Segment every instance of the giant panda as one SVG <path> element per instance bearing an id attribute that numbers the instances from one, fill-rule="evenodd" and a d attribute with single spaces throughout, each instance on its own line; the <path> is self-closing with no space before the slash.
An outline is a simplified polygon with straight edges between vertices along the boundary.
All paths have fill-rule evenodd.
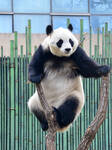
<path id="1" fill-rule="evenodd" d="M 56 118 L 59 125 L 59 127 L 58 131 L 65 131 L 70 125 L 79 115 L 84 105 L 84 94 L 82 81 L 81 76 L 87 78 L 93 77 L 96 78 L 104 76 L 108 74 L 110 70 L 110 67 L 106 65 L 100 65 L 95 62 L 91 58 L 87 56 L 85 52 L 79 45 L 78 41 L 72 32 L 73 28 L 74 27 L 70 24 L 67 29 L 61 27 L 54 30 L 53 29 L 52 25 L 48 25 L 46 28 L 46 32 L 47 36 L 43 42 L 38 48 L 36 52 L 34 54 L 28 68 L 28 78 L 31 82 L 36 83 L 40 83 L 40 81 L 43 88 L 45 96 L 48 102 L 52 107 L 56 114 Z M 29 110 L 36 116 L 40 123 L 43 130 L 46 131 L 48 128 L 48 123 L 45 116 L 44 111 L 41 105 L 37 91 L 36 91 L 30 99 L 29 98 L 28 104 Z"/>

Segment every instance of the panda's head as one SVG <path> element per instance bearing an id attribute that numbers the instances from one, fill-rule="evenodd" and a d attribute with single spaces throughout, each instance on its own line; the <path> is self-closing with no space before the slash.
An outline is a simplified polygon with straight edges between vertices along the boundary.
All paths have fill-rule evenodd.
<path id="1" fill-rule="evenodd" d="M 61 27 L 54 30 L 53 29 L 51 25 L 48 25 L 46 28 L 46 33 L 48 37 L 47 43 L 50 49 L 51 53 L 55 55 L 60 57 L 65 56 L 69 56 L 73 53 L 74 53 L 78 46 L 78 41 L 75 36 L 74 36 L 72 32 L 73 28 L 71 24 L 70 23 L 67 29 Z"/>

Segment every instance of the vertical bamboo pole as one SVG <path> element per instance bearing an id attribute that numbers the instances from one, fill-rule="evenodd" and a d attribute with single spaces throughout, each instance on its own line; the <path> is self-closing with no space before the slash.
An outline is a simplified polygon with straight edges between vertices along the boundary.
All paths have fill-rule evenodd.
<path id="1" fill-rule="evenodd" d="M 85 92 L 86 86 L 86 79 L 83 79 L 83 85 L 85 96 L 85 102 L 86 100 L 86 90 Z M 83 114 L 84 112 L 84 119 L 85 121 L 86 119 L 86 113 L 85 104 L 83 110 L 84 110 Z M 84 129 L 84 133 L 86 128 L 85 122 L 84 120 L 83 126 L 84 127 L 83 131 Z M 78 148 L 78 145 L 77 146 Z"/>
<path id="2" fill-rule="evenodd" d="M 32 126 L 31 136 L 32 138 L 32 150 L 34 150 L 34 116 L 33 114 L 31 119 L 33 120 L 31 120 Z M 32 83 L 31 88 L 31 93 L 33 93 L 33 89 L 34 85 Z M 42 141 L 41 144 L 42 142 L 42 149 L 43 149 L 43 139 L 41 141 Z M 42 137 L 43 138 L 43 135 Z"/>
<path id="3" fill-rule="evenodd" d="M 28 87 L 29 85 L 27 81 L 28 77 L 28 69 L 27 71 L 29 59 L 28 58 L 28 29 L 26 26 L 25 30 L 25 34 L 26 46 L 26 53 L 25 66 L 26 66 L 25 69 L 25 75 L 26 79 L 25 77 L 26 81 L 25 79 L 26 85 L 26 100 L 28 100 L 29 96 L 28 91 L 29 93 Z M 28 131 L 29 125 L 29 111 L 27 107 L 27 104 L 26 107 L 26 149 L 29 149 L 29 129 Z"/>
<path id="4" fill-rule="evenodd" d="M 68 27 L 70 23 L 70 19 L 68 17 L 67 19 L 67 27 Z"/>
<path id="5" fill-rule="evenodd" d="M 37 49 L 37 46 L 35 44 L 34 49 L 34 53 Z"/>
<path id="6" fill-rule="evenodd" d="M 29 139 L 29 145 L 28 143 L 29 147 L 28 146 L 29 150 L 32 149 L 32 117 L 31 113 L 28 112 L 29 120 L 28 125 L 28 129 L 29 137 L 28 135 Z M 31 20 L 28 20 L 28 45 L 29 51 L 28 49 L 29 53 L 29 62 L 31 59 Z M 32 93 L 31 94 L 32 88 L 31 84 L 29 84 L 29 85 L 29 97 L 30 97 Z"/>
<path id="7" fill-rule="evenodd" d="M 91 122 L 93 118 L 92 119 L 93 115 L 93 101 L 92 92 L 93 88 L 92 79 L 90 77 L 89 82 L 89 125 L 90 123 Z M 91 149 L 93 149 L 93 146 L 94 140 L 91 145 Z M 85 133 L 86 128 L 84 131 Z M 92 58 L 92 55 L 91 56 Z"/>
<path id="8" fill-rule="evenodd" d="M 2 99 L 3 103 L 3 117 L 2 121 L 3 125 L 3 141 L 4 145 L 3 143 L 3 149 L 5 150 L 6 148 L 6 143 L 7 145 L 6 140 L 6 125 L 7 127 L 6 122 L 6 58 L 4 55 L 3 62 L 3 87 L 2 85 L 3 91 L 3 95 Z"/>
<path id="9" fill-rule="evenodd" d="M 10 142 L 11 140 L 10 147 L 11 149 L 15 149 L 15 141 L 14 143 L 15 139 L 15 112 L 14 97 L 14 42 L 15 41 L 11 40 L 10 47 L 10 89 L 11 87 L 10 92 L 10 117 L 11 121 L 10 132 Z"/>
<path id="10" fill-rule="evenodd" d="M 24 118 L 23 123 L 23 138 L 24 142 L 23 140 L 24 145 L 23 146 L 23 150 L 27 149 L 27 122 L 26 124 L 27 120 L 27 89 L 26 91 L 27 87 L 27 75 L 26 77 L 27 70 L 27 66 L 26 61 L 27 57 L 25 55 L 23 58 L 23 96 L 24 94 L 23 99 L 23 108 L 24 106 L 23 110 L 23 114 Z"/>
<path id="11" fill-rule="evenodd" d="M 104 26 L 102 29 L 102 57 L 106 56 L 105 55 L 105 44 L 104 41 L 105 43 L 104 31 Z"/>
<path id="12" fill-rule="evenodd" d="M 108 56 L 110 61 L 110 57 L 112 57 L 112 51 L 111 53 L 112 44 L 111 46 L 112 36 L 111 38 L 112 35 L 110 30 L 109 33 L 109 41 L 108 39 L 109 43 L 109 48 L 108 52 L 109 50 Z"/>
<path id="13" fill-rule="evenodd" d="M 72 146 L 74 150 L 76 148 L 74 147 L 75 145 L 75 140 L 74 136 L 75 138 L 74 131 L 74 123 L 72 126 L 72 136 L 71 134 L 72 138 Z M 66 141 L 64 137 L 64 147 L 66 147 L 66 145 L 65 141 Z M 64 133 L 64 135 L 65 135 L 65 134 Z"/>
<path id="14" fill-rule="evenodd" d="M 29 28 L 25 27 L 25 36 L 26 48 L 26 56 L 28 56 L 28 29 Z"/>
<path id="15" fill-rule="evenodd" d="M 21 108 L 21 122 L 20 127 L 21 125 L 21 131 L 20 129 L 21 133 L 21 138 L 22 136 L 21 143 L 21 150 L 23 150 L 24 145 L 24 141 L 23 138 L 24 138 L 23 134 L 24 136 L 23 131 L 24 129 L 23 128 L 24 124 L 23 126 L 24 118 L 24 104 L 23 106 L 24 102 L 23 104 L 24 99 L 23 94 L 23 48 L 22 44 L 20 48 L 21 50 L 21 55 L 20 62 L 21 68 L 20 69 L 21 77 L 20 81 L 21 79 L 20 83 L 21 81 L 20 91 L 21 95 L 20 93 Z"/>
<path id="16" fill-rule="evenodd" d="M 107 109 L 106 118 L 105 120 L 106 124 L 106 129 L 105 127 L 106 132 L 105 132 L 107 136 L 106 137 L 106 150 L 109 150 L 109 139 L 108 134 L 110 131 L 108 127 L 109 123 L 108 122 L 109 114 L 108 116 L 109 112 L 109 109 Z M 108 37 L 107 41 L 108 39 L 107 45 L 108 49 L 107 53 L 107 57 L 105 63 L 106 64 L 108 65 L 109 55 L 109 35 L 108 33 Z M 109 88 L 109 87 L 108 86 L 108 88 Z M 108 96 L 108 98 L 109 98 L 109 97 Z M 109 103 L 108 102 L 108 104 L 109 104 Z"/>
<path id="17" fill-rule="evenodd" d="M 28 20 L 28 42 L 29 54 L 29 58 L 31 58 L 31 20 Z"/>
<path id="18" fill-rule="evenodd" d="M 88 114 L 89 110 L 89 88 L 88 79 L 86 79 L 86 108 L 85 106 L 86 110 L 86 127 L 88 127 L 89 123 L 89 112 Z"/>
<path id="19" fill-rule="evenodd" d="M 7 74 L 6 78 L 7 82 L 7 95 L 6 93 L 7 97 L 7 107 L 6 105 L 7 109 L 7 115 L 6 113 L 7 117 L 7 145 L 6 150 L 11 150 L 9 149 L 10 147 L 9 148 L 10 140 L 10 85 L 9 87 L 10 83 L 10 59 L 8 56 L 7 61 Z"/>
<path id="20" fill-rule="evenodd" d="M 14 84 L 15 88 L 14 92 L 15 96 L 14 94 L 15 100 L 15 106 L 16 110 L 15 123 L 16 124 L 15 129 L 15 146 L 16 150 L 19 150 L 19 144 L 18 146 L 19 140 L 19 134 L 18 130 L 19 132 L 18 121 L 19 121 L 18 110 L 19 103 L 18 96 L 18 35 L 16 31 L 14 34 L 14 38 L 15 52 L 15 71 L 14 69 L 15 73 L 14 71 L 15 77 L 15 86 Z"/>
<path id="21" fill-rule="evenodd" d="M 18 126 L 19 130 L 18 128 L 19 135 L 18 144 L 19 150 L 21 150 L 21 144 L 22 146 L 21 142 L 22 138 L 21 129 L 21 122 L 22 116 L 21 118 L 22 114 L 21 112 L 22 112 L 21 108 L 22 110 L 21 99 L 21 58 L 19 55 L 18 60 L 18 102 L 19 100 L 18 113 L 19 118 L 18 121 Z"/>
<path id="22" fill-rule="evenodd" d="M 95 53 L 95 58 L 97 58 L 99 56 L 98 51 L 99 51 L 98 46 L 99 45 L 95 45 L 95 51 L 94 55 Z"/>
<path id="23" fill-rule="evenodd" d="M 105 57 L 109 56 L 108 55 L 108 23 L 105 23 Z"/>
<path id="24" fill-rule="evenodd" d="M 26 85 L 26 138 L 27 136 L 26 141 L 26 149 L 29 149 L 29 111 L 27 106 L 27 102 L 29 98 L 29 90 L 28 86 L 29 88 L 28 77 L 28 64 L 29 60 L 28 59 L 28 55 L 26 55 L 26 59 L 25 64 L 26 66 L 25 71 L 25 75 L 26 79 L 25 77 L 26 81 L 25 79 Z"/>

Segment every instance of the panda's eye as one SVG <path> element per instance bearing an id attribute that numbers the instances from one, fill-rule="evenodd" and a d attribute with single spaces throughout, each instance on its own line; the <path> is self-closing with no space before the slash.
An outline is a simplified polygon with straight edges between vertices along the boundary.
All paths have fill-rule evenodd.
<path id="1" fill-rule="evenodd" d="M 56 43 L 59 48 L 62 46 L 63 42 L 63 40 L 61 39 Z"/>
<path id="2" fill-rule="evenodd" d="M 74 43 L 70 38 L 69 41 L 72 47 L 74 46 Z"/>

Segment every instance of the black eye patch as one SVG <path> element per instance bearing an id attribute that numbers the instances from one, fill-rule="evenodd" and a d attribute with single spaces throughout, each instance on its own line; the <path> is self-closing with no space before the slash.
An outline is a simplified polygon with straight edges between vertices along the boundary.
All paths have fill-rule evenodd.
<path id="1" fill-rule="evenodd" d="M 74 46 L 74 43 L 70 38 L 69 41 L 72 47 Z"/>
<path id="2" fill-rule="evenodd" d="M 63 40 L 61 39 L 56 43 L 59 48 L 62 46 L 63 42 Z"/>

